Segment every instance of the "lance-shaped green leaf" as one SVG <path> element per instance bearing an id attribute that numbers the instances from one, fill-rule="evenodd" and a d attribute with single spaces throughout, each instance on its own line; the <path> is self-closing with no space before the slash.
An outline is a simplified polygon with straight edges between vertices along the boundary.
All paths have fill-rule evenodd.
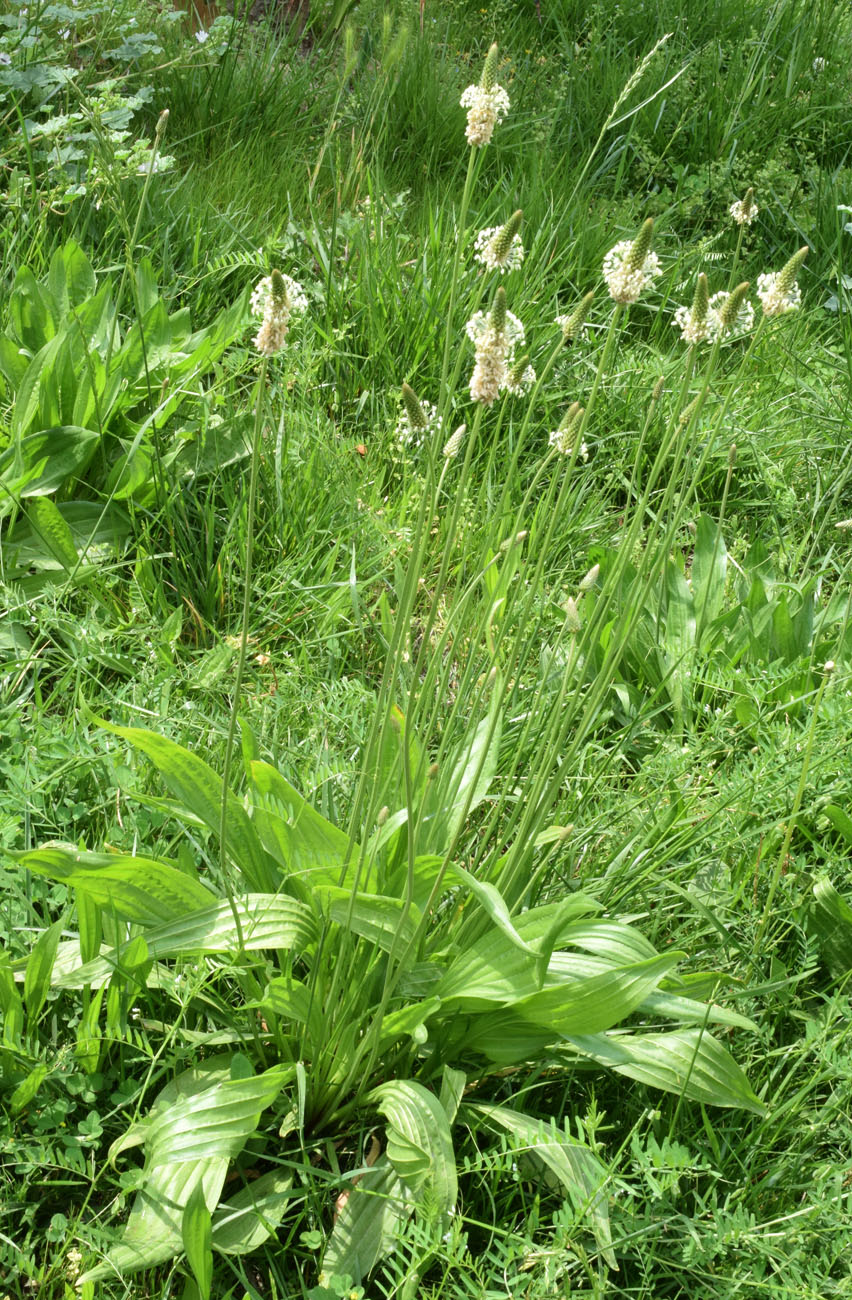
<path id="1" fill-rule="evenodd" d="M 703 514 L 698 518 L 691 574 L 692 589 L 697 623 L 696 640 L 700 643 L 702 632 L 722 611 L 727 570 L 727 552 L 720 525 L 712 521 L 709 515 Z"/>
<path id="2" fill-rule="evenodd" d="M 238 1255 L 256 1250 L 277 1230 L 292 1195 L 293 1172 L 288 1170 L 276 1169 L 247 1184 L 241 1191 L 217 1208 L 212 1217 L 212 1242 L 214 1250 L 227 1254 Z"/>
<path id="3" fill-rule="evenodd" d="M 118 854 L 99 854 L 52 846 L 15 855 L 18 862 L 32 873 L 68 884 L 121 919 L 145 925 L 169 922 L 192 911 L 208 908 L 214 903 L 214 895 L 196 879 L 170 864 L 157 860 Z"/>
<path id="4" fill-rule="evenodd" d="M 205 1200 L 204 1192 L 200 1184 L 196 1184 L 183 1209 L 181 1228 L 182 1244 L 197 1284 L 200 1300 L 209 1300 L 213 1271 L 211 1216 Z"/>
<path id="5" fill-rule="evenodd" d="M 62 322 L 67 317 L 69 310 L 81 307 L 96 292 L 96 279 L 94 271 L 84 252 L 76 241 L 70 239 L 62 247 L 57 249 L 51 259 L 47 280 L 47 287 L 50 293 L 58 321 Z"/>
<path id="6" fill-rule="evenodd" d="M 184 1210 L 198 1187 L 210 1212 L 216 1208 L 230 1162 L 257 1126 L 262 1111 L 272 1103 L 293 1071 L 282 1065 L 250 1078 L 222 1078 L 222 1068 L 214 1061 L 215 1069 L 185 1072 L 178 1087 L 169 1084 L 154 1107 L 149 1122 L 136 1127 L 131 1139 L 113 1145 L 112 1158 L 128 1146 L 143 1141 L 146 1153 L 141 1185 L 121 1240 L 107 1255 L 106 1261 L 84 1275 L 81 1283 L 152 1265 L 181 1253 Z"/>
<path id="7" fill-rule="evenodd" d="M 606 1188 L 609 1180 L 607 1169 L 588 1147 L 569 1136 L 552 1122 L 548 1124 L 522 1113 L 501 1106 L 483 1105 L 464 1105 L 462 1114 L 480 1118 L 492 1130 L 504 1129 L 516 1140 L 518 1152 L 523 1151 L 529 1158 L 546 1166 L 563 1186 L 576 1210 L 588 1218 L 598 1246 L 607 1263 L 617 1269 L 612 1243 Z"/>
<path id="8" fill-rule="evenodd" d="M 323 1010 L 318 1000 L 309 987 L 300 981 L 288 976 L 272 978 L 260 1001 L 261 1009 L 288 1022 L 294 1022 L 304 1025 L 315 1042 L 320 1042 L 323 1036 L 324 1022 Z"/>
<path id="9" fill-rule="evenodd" d="M 469 739 L 465 739 L 460 747 L 452 767 L 446 764 L 446 776 L 441 771 L 428 792 L 420 834 L 422 851 L 444 852 L 459 833 L 467 817 L 486 797 L 497 768 L 500 747 L 502 692 L 495 687 L 492 694 L 489 716 L 481 721 Z"/>
<path id="10" fill-rule="evenodd" d="M 762 1115 L 765 1108 L 753 1092 L 745 1074 L 725 1048 L 708 1033 L 700 1028 L 691 1027 L 666 1033 L 616 1033 L 571 1037 L 570 1042 L 580 1053 L 621 1074 L 659 1089 L 683 1095 L 690 1099 L 717 1106 L 746 1109 Z"/>
<path id="11" fill-rule="evenodd" d="M 412 941 L 421 918 L 421 912 L 413 903 L 407 908 L 403 900 L 370 894 L 352 897 L 350 891 L 330 886 L 324 894 L 330 899 L 329 913 L 333 921 L 345 928 L 369 940 L 382 950 L 389 951 L 394 945 L 403 946 Z"/>
<path id="12" fill-rule="evenodd" d="M 112 726 L 99 720 L 106 729 L 123 738 L 147 756 L 154 764 L 170 791 L 215 834 L 219 834 L 222 794 L 222 781 L 215 771 L 198 756 L 167 738 L 143 729 Z M 232 791 L 227 791 L 226 834 L 228 855 L 253 889 L 271 891 L 279 884 L 279 876 L 242 804 Z"/>
<path id="13" fill-rule="evenodd" d="M 454 1153 L 448 1118 L 438 1098 L 416 1081 L 400 1080 L 380 1085 L 368 1095 L 387 1120 L 387 1155 L 399 1176 L 417 1197 L 427 1203 L 443 1219 L 455 1207 L 457 1196 L 457 1179 Z"/>
<path id="14" fill-rule="evenodd" d="M 596 909 L 599 905 L 583 895 L 573 895 L 555 904 L 549 904 L 510 919 L 512 935 L 503 930 L 483 935 L 456 958 L 432 992 L 443 1000 L 458 999 L 465 1008 L 474 1009 L 492 1003 L 511 1003 L 535 993 L 541 987 L 543 973 L 540 968 L 539 946 L 545 938 L 551 946 L 557 946 L 579 916 Z"/>
<path id="15" fill-rule="evenodd" d="M 51 976 L 64 923 L 61 918 L 51 926 L 43 931 L 31 949 L 25 968 L 24 991 L 28 1022 L 31 1028 L 35 1026 L 36 1020 L 46 999 L 51 983 Z"/>
<path id="16" fill-rule="evenodd" d="M 47 496 L 33 497 L 27 512 L 33 532 L 39 537 L 48 556 L 59 563 L 67 572 L 71 572 L 77 565 L 78 555 L 69 526 L 53 501 Z"/>
<path id="17" fill-rule="evenodd" d="M 27 498 L 49 494 L 64 486 L 69 478 L 81 476 L 93 456 L 100 439 L 97 432 L 76 426 L 67 425 L 48 428 L 21 438 L 19 442 L 0 455 L 0 481 L 11 493 Z M 3 500 L 8 503 L 8 492 L 2 492 Z M 9 506 L 4 503 L 3 514 Z"/>
<path id="18" fill-rule="evenodd" d="M 248 764 L 254 822 L 258 833 L 267 851 L 286 871 L 302 878 L 313 887 L 321 885 L 342 886 L 353 876 L 354 865 L 350 864 L 343 879 L 343 866 L 349 847 L 347 835 L 318 813 L 285 779 L 274 767 L 258 760 Z M 365 878 L 359 881 L 360 888 L 369 888 L 370 884 Z M 353 861 L 357 861 L 357 848 L 353 848 Z"/>
<path id="19" fill-rule="evenodd" d="M 411 1195 L 389 1160 L 382 1156 L 373 1167 L 360 1174 L 345 1203 L 339 1211 L 323 1257 L 323 1270 L 329 1274 L 348 1274 L 358 1283 L 369 1274 L 378 1262 L 395 1248 L 401 1228 L 412 1212 L 413 1202 Z"/>
<path id="20" fill-rule="evenodd" d="M 644 962 L 565 980 L 553 987 L 546 988 L 514 1004 L 513 1010 L 524 1020 L 552 1031 L 554 1038 L 559 1035 L 597 1034 L 621 1022 L 640 1006 L 648 994 L 656 988 L 660 981 L 683 957 L 684 953 L 672 953 L 656 957 Z"/>
<path id="21" fill-rule="evenodd" d="M 302 951 L 316 940 L 317 930 L 314 914 L 306 905 L 285 896 L 253 894 L 239 897 L 232 907 L 226 900 L 212 907 L 198 910 L 176 921 L 151 927 L 145 934 L 148 956 L 153 961 L 168 956 L 239 951 L 241 944 L 244 951 L 281 948 Z M 83 965 L 62 969 L 54 979 L 55 987 L 75 988 L 102 983 L 121 967 L 122 958 L 129 945 L 125 944 Z"/>

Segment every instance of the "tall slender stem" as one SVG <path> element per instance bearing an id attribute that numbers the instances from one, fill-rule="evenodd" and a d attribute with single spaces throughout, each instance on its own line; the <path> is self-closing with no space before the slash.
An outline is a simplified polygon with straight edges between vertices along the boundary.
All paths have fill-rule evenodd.
<path id="1" fill-rule="evenodd" d="M 246 550 L 239 651 L 224 759 L 220 825 L 220 866 L 223 883 L 231 903 L 239 944 L 242 949 L 243 939 L 241 923 L 228 882 L 227 865 L 227 809 L 230 777 L 241 690 L 247 653 L 254 536 L 254 522 L 267 368 L 268 362 L 265 355 L 262 360 L 257 386 L 246 522 Z"/>

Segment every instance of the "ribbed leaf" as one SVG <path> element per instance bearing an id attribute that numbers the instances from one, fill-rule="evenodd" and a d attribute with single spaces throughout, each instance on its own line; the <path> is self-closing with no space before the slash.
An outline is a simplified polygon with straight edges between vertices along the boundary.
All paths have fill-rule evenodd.
<path id="1" fill-rule="evenodd" d="M 370 1093 L 369 1097 L 387 1120 L 387 1154 L 397 1173 L 410 1190 L 442 1220 L 455 1207 L 457 1196 L 457 1179 L 454 1153 L 448 1118 L 438 1098 L 416 1081 L 400 1080 L 382 1084 Z"/>
<path id="2" fill-rule="evenodd" d="M 39 538 L 48 555 L 59 562 L 65 570 L 70 572 L 76 566 L 78 558 L 77 552 L 69 526 L 53 501 L 47 496 L 33 498 L 27 510 L 28 517 L 34 532 Z"/>
<path id="3" fill-rule="evenodd" d="M 486 797 L 497 768 L 502 720 L 501 711 L 502 692 L 494 689 L 489 716 L 481 721 L 469 739 L 463 740 L 452 767 L 446 766 L 446 776 L 441 772 L 428 793 L 426 804 L 426 814 L 421 825 L 420 851 L 444 852 L 459 833 L 467 817 Z"/>
<path id="4" fill-rule="evenodd" d="M 317 998 L 305 984 L 290 977 L 277 977 L 270 981 L 261 1001 L 261 1008 L 287 1022 L 294 1022 L 305 1025 L 310 1035 L 318 1042 L 322 1040 L 324 1020 L 322 1009 Z"/>
<path id="5" fill-rule="evenodd" d="M 660 981 L 683 957 L 683 953 L 671 953 L 629 966 L 620 967 L 598 974 L 568 979 L 554 987 L 544 989 L 525 999 L 514 1004 L 513 1010 L 524 1020 L 552 1031 L 554 1039 L 559 1035 L 596 1034 L 621 1022 L 640 1006 L 646 996 L 656 988 Z"/>
<path id="6" fill-rule="evenodd" d="M 51 978 L 59 942 L 64 924 L 62 918 L 43 931 L 31 949 L 26 963 L 24 985 L 24 1000 L 26 1004 L 28 1025 L 32 1028 L 44 1003 L 51 984 Z"/>
<path id="7" fill-rule="evenodd" d="M 407 910 L 402 900 L 372 894 L 364 895 L 360 894 L 353 901 L 350 891 L 329 887 L 327 895 L 331 900 L 329 911 L 331 918 L 338 924 L 369 940 L 382 950 L 389 951 L 397 942 L 405 946 L 412 940 L 421 918 L 420 910 L 412 904 Z"/>
<path id="8" fill-rule="evenodd" d="M 215 834 L 219 834 L 222 793 L 222 780 L 215 771 L 199 757 L 167 738 L 143 729 L 116 727 L 101 723 L 108 730 L 122 737 L 151 760 L 171 792 Z M 242 804 L 232 792 L 227 793 L 226 835 L 228 855 L 253 889 L 273 891 L 279 882 L 272 864 Z"/>
<path id="9" fill-rule="evenodd" d="M 822 878 L 813 885 L 814 902 L 808 914 L 808 929 L 816 937 L 823 958 L 832 974 L 840 979 L 852 971 L 852 908 L 838 892 L 828 878 Z"/>
<path id="10" fill-rule="evenodd" d="M 346 879 L 342 879 L 343 865 L 349 845 L 348 836 L 320 815 L 285 779 L 273 766 L 259 761 L 253 761 L 248 765 L 255 827 L 266 849 L 288 872 L 301 876 L 314 885 L 321 883 L 337 886 L 345 885 Z M 367 880 L 360 880 L 360 888 L 370 888 Z M 350 865 L 346 878 L 352 875 L 355 866 Z M 357 862 L 357 848 L 352 855 Z"/>
<path id="11" fill-rule="evenodd" d="M 146 925 L 170 921 L 187 913 L 210 907 L 215 898 L 200 882 L 172 865 L 157 860 L 116 854 L 96 854 L 58 847 L 49 847 L 17 855 L 17 861 L 32 873 L 67 883 L 121 919 Z"/>
<path id="12" fill-rule="evenodd" d="M 412 1208 L 411 1196 L 388 1159 L 382 1156 L 373 1167 L 362 1174 L 339 1213 L 323 1256 L 323 1270 L 329 1274 L 348 1274 L 359 1284 L 383 1257 L 395 1248 L 401 1226 L 410 1215 Z"/>
<path id="13" fill-rule="evenodd" d="M 713 522 L 709 515 L 703 514 L 698 518 L 691 575 L 694 604 L 697 622 L 697 639 L 700 643 L 701 632 L 721 613 L 727 572 L 727 552 L 719 524 Z"/>
<path id="14" fill-rule="evenodd" d="M 527 1115 L 504 1107 L 487 1105 L 464 1106 L 464 1114 L 481 1117 L 491 1129 L 505 1129 L 518 1141 L 518 1148 L 535 1161 L 543 1163 L 556 1176 L 567 1192 L 575 1208 L 590 1219 L 590 1225 L 601 1253 L 612 1268 L 618 1268 L 613 1250 L 606 1189 L 608 1181 L 607 1170 L 593 1152 L 558 1128 L 553 1122 L 546 1124 Z"/>
<path id="15" fill-rule="evenodd" d="M 64 320 L 71 308 L 78 308 L 96 292 L 96 280 L 94 271 L 85 254 L 76 241 L 70 239 L 52 255 L 48 274 L 47 283 L 59 321 Z"/>
<path id="16" fill-rule="evenodd" d="M 80 1278 L 81 1283 L 148 1266 L 172 1258 L 182 1250 L 183 1211 L 198 1187 L 209 1212 L 216 1208 L 231 1159 L 237 1155 L 257 1125 L 261 1112 L 272 1103 L 292 1071 L 287 1067 L 275 1067 L 261 1075 L 247 1078 L 221 1078 L 222 1068 L 216 1061 L 211 1070 L 191 1070 L 164 1089 L 147 1124 L 137 1126 L 129 1141 L 113 1144 L 112 1158 L 129 1145 L 144 1141 L 146 1152 L 142 1186 L 135 1199 L 121 1243 L 108 1253 L 106 1261 Z"/>
<path id="17" fill-rule="evenodd" d="M 648 1085 L 708 1104 L 745 1109 L 763 1115 L 764 1107 L 753 1092 L 744 1073 L 724 1047 L 708 1033 L 699 1028 L 689 1028 L 667 1033 L 620 1033 L 572 1037 L 570 1041 L 581 1053 L 618 1072 Z"/>
<path id="18" fill-rule="evenodd" d="M 48 428 L 21 438 L 19 442 L 0 456 L 0 481 L 14 493 L 24 498 L 31 498 L 52 493 L 63 487 L 70 478 L 80 477 L 89 463 L 100 440 L 99 435 L 91 430 L 71 425 Z"/>
<path id="19" fill-rule="evenodd" d="M 511 1003 L 537 992 L 543 982 L 538 960 L 538 946 L 547 936 L 554 947 L 558 946 L 580 916 L 597 908 L 595 901 L 581 895 L 572 895 L 558 903 L 531 910 L 510 920 L 521 941 L 520 945 L 504 932 L 489 933 L 478 939 L 452 963 L 443 977 L 432 991 L 444 1000 L 458 999 L 464 1007 L 472 1009 L 492 1003 Z"/>
<path id="20" fill-rule="evenodd" d="M 285 896 L 256 894 L 239 897 L 235 904 L 242 931 L 242 940 L 245 951 L 282 948 L 302 951 L 316 939 L 316 923 L 312 911 L 307 906 Z M 240 936 L 230 903 L 222 902 L 213 907 L 199 910 L 174 922 L 151 927 L 145 935 L 149 958 L 154 961 L 167 956 L 238 951 Z M 57 964 L 53 982 L 56 987 L 75 988 L 102 983 L 109 979 L 119 965 L 129 945 L 125 944 L 90 962 L 70 968 Z"/>
<path id="21" fill-rule="evenodd" d="M 292 1170 L 275 1170 L 249 1183 L 231 1199 L 217 1208 L 212 1217 L 212 1243 L 215 1250 L 223 1253 L 236 1255 L 250 1252 L 260 1247 L 278 1227 L 291 1196 L 293 1177 Z"/>
<path id="22" fill-rule="evenodd" d="M 213 1267 L 211 1218 L 202 1187 L 197 1183 L 184 1207 L 181 1224 L 181 1234 L 183 1247 L 197 1284 L 200 1300 L 208 1300 L 212 1283 Z"/>

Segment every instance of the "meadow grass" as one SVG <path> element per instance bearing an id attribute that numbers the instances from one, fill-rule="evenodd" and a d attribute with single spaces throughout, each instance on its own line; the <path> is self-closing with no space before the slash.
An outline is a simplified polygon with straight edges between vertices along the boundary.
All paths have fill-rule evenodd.
<path id="1" fill-rule="evenodd" d="M 0 741 L 2 1169 L 0 1289 L 11 1296 L 291 1297 L 819 1297 L 849 1295 L 850 769 L 850 373 L 848 8 L 835 2 L 656 6 L 426 2 L 420 14 L 391 6 L 317 4 L 303 37 L 222 16 L 200 41 L 182 16 L 92 1 L 73 10 L 12 4 L 0 36 L 4 168 L 0 465 Z M 804 245 L 801 307 L 716 344 L 686 345 L 672 321 L 704 272 L 715 294 L 779 269 Z M 487 405 L 471 400 L 469 318 L 504 307 L 523 322 L 535 386 Z M 246 292 L 274 269 L 298 280 L 308 300 L 277 355 L 257 357 Z M 651 218 L 660 271 L 634 305 L 613 306 L 600 275 L 605 254 Z M 491 41 L 512 108 L 485 147 L 468 147 L 460 93 L 479 79 Z M 474 235 L 523 209 L 524 265 L 501 274 L 472 261 Z M 594 288 L 583 331 L 565 340 L 556 322 Z M 760 211 L 738 228 L 727 209 L 753 186 Z"/>

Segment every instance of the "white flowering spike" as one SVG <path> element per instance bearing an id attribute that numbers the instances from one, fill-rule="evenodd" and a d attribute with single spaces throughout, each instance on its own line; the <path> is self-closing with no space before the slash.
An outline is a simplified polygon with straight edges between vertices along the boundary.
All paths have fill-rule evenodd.
<path id="1" fill-rule="evenodd" d="M 635 303 L 644 289 L 656 278 L 660 271 L 659 259 L 650 249 L 653 226 L 653 221 L 649 218 L 643 225 L 634 241 L 621 241 L 608 252 L 603 263 L 603 274 L 611 298 L 617 303 L 626 305 Z"/>
<path id="2" fill-rule="evenodd" d="M 779 272 L 761 274 L 758 278 L 757 292 L 765 316 L 783 315 L 799 308 L 801 301 L 801 292 L 796 281 L 797 274 L 809 250 L 806 245 L 798 251 Z"/>
<path id="3" fill-rule="evenodd" d="M 467 323 L 466 332 L 476 348 L 475 366 L 469 383 L 472 400 L 490 406 L 507 384 L 514 357 L 514 349 L 524 343 L 524 329 L 517 317 L 507 310 L 505 291 L 501 286 L 496 291 L 491 311 L 487 314 L 478 311 Z"/>
<path id="4" fill-rule="evenodd" d="M 585 331 L 585 321 L 595 295 L 593 291 L 589 291 L 580 301 L 572 312 L 555 317 L 555 323 L 561 328 L 564 342 L 570 341 L 582 337 Z"/>
<path id="5" fill-rule="evenodd" d="M 677 309 L 674 316 L 674 325 L 680 328 L 682 340 L 692 345 L 699 343 L 708 337 L 708 322 L 709 306 L 708 285 L 706 274 L 699 275 L 693 302 L 691 307 L 682 306 Z"/>
<path id="6" fill-rule="evenodd" d="M 413 448 L 421 446 L 427 438 L 434 434 L 439 434 L 443 426 L 435 406 L 420 402 L 416 395 L 407 383 L 403 383 L 402 390 L 404 409 L 399 419 L 396 430 L 396 436 L 401 445 Z"/>
<path id="7" fill-rule="evenodd" d="M 600 564 L 596 563 L 588 570 L 578 587 L 580 592 L 585 592 L 591 589 L 596 583 L 600 573 Z"/>
<path id="8" fill-rule="evenodd" d="M 484 229 L 477 234 L 474 247 L 474 258 L 490 270 L 514 270 L 519 268 L 524 260 L 525 252 L 519 232 L 523 213 L 518 209 L 504 226 Z"/>
<path id="9" fill-rule="evenodd" d="M 754 189 L 749 187 L 744 198 L 736 201 L 730 206 L 729 213 L 734 222 L 739 225 L 750 225 L 760 210 L 754 199 Z"/>
<path id="10" fill-rule="evenodd" d="M 586 411 L 578 402 L 574 402 L 566 413 L 558 428 L 549 434 L 549 444 L 560 454 L 570 458 L 573 454 L 574 440 L 574 435 L 581 426 Z M 578 454 L 584 461 L 588 459 L 588 449 L 584 441 L 580 446 Z"/>
<path id="11" fill-rule="evenodd" d="M 536 379 L 536 373 L 533 367 L 528 364 L 528 356 L 524 356 L 514 364 L 508 372 L 504 386 L 505 391 L 511 395 L 521 395 L 529 391 Z"/>
<path id="12" fill-rule="evenodd" d="M 495 82 L 498 48 L 496 44 L 492 44 L 487 55 L 480 84 L 468 86 L 461 95 L 460 105 L 468 110 L 466 138 L 471 147 L 482 147 L 490 142 L 495 124 L 503 120 L 510 107 L 510 101 L 504 88 Z"/>
<path id="13" fill-rule="evenodd" d="M 261 280 L 253 291 L 250 302 L 252 314 L 262 318 L 262 324 L 253 344 L 262 355 L 272 356 L 283 348 L 292 313 L 299 314 L 307 308 L 307 299 L 300 285 L 289 277 L 277 271 L 273 271 L 270 276 Z"/>
<path id="14" fill-rule="evenodd" d="M 582 626 L 577 605 L 573 597 L 568 596 L 564 602 L 563 607 L 565 614 L 565 626 L 567 631 L 572 635 L 578 634 L 581 630 Z"/>
<path id="15" fill-rule="evenodd" d="M 730 294 L 725 291 L 718 292 L 709 299 L 707 323 L 708 338 L 712 341 L 732 334 L 739 335 L 751 332 L 754 325 L 754 307 L 746 296 L 749 286 L 748 282 L 744 282 Z"/>
<path id="16" fill-rule="evenodd" d="M 453 433 L 446 443 L 443 449 L 443 456 L 447 459 L 452 459 L 458 456 L 466 434 L 466 425 L 462 424 Z"/>

